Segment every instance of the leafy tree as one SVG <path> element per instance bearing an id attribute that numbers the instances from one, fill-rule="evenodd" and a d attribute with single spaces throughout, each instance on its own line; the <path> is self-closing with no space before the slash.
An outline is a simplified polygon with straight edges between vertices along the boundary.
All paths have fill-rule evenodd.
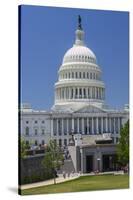
<path id="1" fill-rule="evenodd" d="M 54 140 L 50 140 L 50 141 L 46 149 L 43 161 L 42 160 L 42 164 L 43 166 L 45 171 L 48 173 L 52 174 L 54 178 L 54 184 L 56 184 L 56 170 L 60 168 L 60 167 L 63 163 L 63 156 L 60 150 L 59 146 L 57 146 L 56 142 Z"/>
<path id="2" fill-rule="evenodd" d="M 28 148 L 29 150 L 29 145 L 25 143 L 27 142 L 24 140 L 25 139 L 21 137 L 20 140 L 20 144 L 19 142 L 20 148 L 20 157 L 23 158 L 26 156 L 26 152 Z"/>
<path id="3" fill-rule="evenodd" d="M 126 166 L 129 162 L 129 119 L 126 124 L 125 123 L 124 127 L 121 128 L 120 134 L 120 138 L 119 143 L 117 147 L 118 161 L 122 166 Z"/>

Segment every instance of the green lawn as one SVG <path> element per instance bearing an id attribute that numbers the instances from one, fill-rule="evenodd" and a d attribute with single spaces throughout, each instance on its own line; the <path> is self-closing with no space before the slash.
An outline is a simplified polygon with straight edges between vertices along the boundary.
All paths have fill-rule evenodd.
<path id="1" fill-rule="evenodd" d="M 22 195 L 43 194 L 58 193 L 73 192 L 88 191 L 97 190 L 116 189 L 120 189 L 129 188 L 129 176 L 127 175 L 115 175 L 117 176 L 111 175 L 98 175 L 96 176 L 84 176 L 77 178 L 77 179 L 61 183 L 59 183 L 55 185 L 43 186 L 31 189 L 28 189 L 22 190 Z"/>

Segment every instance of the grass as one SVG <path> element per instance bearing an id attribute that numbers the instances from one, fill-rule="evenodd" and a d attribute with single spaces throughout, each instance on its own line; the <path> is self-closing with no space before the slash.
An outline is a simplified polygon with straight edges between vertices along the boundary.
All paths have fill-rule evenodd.
<path id="1" fill-rule="evenodd" d="M 115 175 L 117 176 L 111 175 L 98 175 L 96 176 L 84 176 L 77 178 L 77 179 L 61 183 L 59 183 L 55 185 L 44 186 L 28 189 L 22 190 L 21 193 L 23 195 L 42 194 L 59 193 L 74 192 L 89 191 L 98 190 L 117 189 L 124 189 L 129 188 L 129 176 L 127 175 Z"/>

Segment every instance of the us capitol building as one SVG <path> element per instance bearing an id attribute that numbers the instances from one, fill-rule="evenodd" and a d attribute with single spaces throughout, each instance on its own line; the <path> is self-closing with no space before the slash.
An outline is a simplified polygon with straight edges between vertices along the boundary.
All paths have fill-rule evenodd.
<path id="1" fill-rule="evenodd" d="M 55 101 L 50 111 L 37 110 L 33 110 L 30 104 L 22 104 L 20 121 L 21 129 L 20 127 L 21 133 L 20 133 L 25 139 L 27 144 L 31 142 L 36 145 L 43 144 L 41 145 L 47 144 L 50 139 L 54 139 L 60 146 L 67 146 L 72 140 L 72 134 L 75 139 L 75 146 L 81 146 L 82 150 L 89 144 L 94 146 L 101 141 L 110 141 L 111 145 L 117 146 L 114 144 L 118 143 L 120 135 L 120 129 L 129 118 L 129 114 L 128 105 L 124 106 L 123 110 L 110 109 L 105 103 L 105 85 L 102 79 L 102 72 L 100 66 L 98 65 L 96 57 L 92 50 L 87 47 L 84 41 L 84 37 L 85 33 L 82 27 L 81 19 L 79 15 L 78 22 L 78 26 L 75 32 L 75 41 L 72 48 L 66 51 L 61 65 L 58 72 L 58 80 L 55 84 Z M 85 171 L 84 167 L 82 165 L 82 171 Z M 87 158 L 91 161 L 91 156 Z M 91 167 L 89 165 L 88 172 Z M 81 163 L 80 165 L 80 171 L 81 169 Z M 106 152 L 106 149 L 103 151 Z M 91 152 L 93 151 L 91 148 Z"/>

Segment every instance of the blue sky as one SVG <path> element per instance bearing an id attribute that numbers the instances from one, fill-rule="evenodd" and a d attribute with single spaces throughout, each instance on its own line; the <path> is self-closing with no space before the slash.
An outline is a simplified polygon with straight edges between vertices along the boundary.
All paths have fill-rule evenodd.
<path id="1" fill-rule="evenodd" d="M 77 27 L 77 16 L 80 14 L 82 18 L 82 25 L 85 32 L 85 43 L 96 55 L 98 63 L 103 72 L 102 77 L 106 87 L 106 103 L 115 108 L 122 108 L 129 100 L 128 95 L 129 97 L 129 25 L 128 21 L 129 19 L 128 12 L 124 12 L 108 11 L 77 9 L 36 6 L 22 6 L 21 9 L 21 71 L 21 102 L 27 102 L 31 104 L 34 109 L 38 109 L 49 110 L 54 103 L 54 84 L 58 78 L 57 72 L 62 62 L 63 57 L 66 51 L 73 46 L 75 38 L 75 31 Z"/>

